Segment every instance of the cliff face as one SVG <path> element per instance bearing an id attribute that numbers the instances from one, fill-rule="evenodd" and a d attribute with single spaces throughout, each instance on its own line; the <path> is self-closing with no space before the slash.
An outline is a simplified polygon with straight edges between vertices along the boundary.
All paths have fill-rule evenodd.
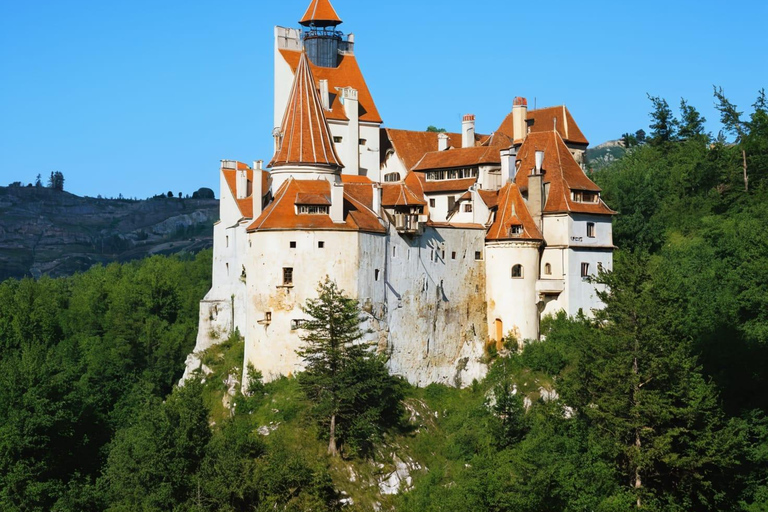
<path id="1" fill-rule="evenodd" d="M 136 259 L 155 254 L 166 254 L 184 251 L 195 252 L 212 246 L 212 225 L 218 217 L 218 199 L 195 199 L 161 198 L 136 201 L 82 197 L 46 188 L 0 187 L 0 280 L 15 277 L 50 275 L 61 276 L 85 270 L 94 264 Z"/>

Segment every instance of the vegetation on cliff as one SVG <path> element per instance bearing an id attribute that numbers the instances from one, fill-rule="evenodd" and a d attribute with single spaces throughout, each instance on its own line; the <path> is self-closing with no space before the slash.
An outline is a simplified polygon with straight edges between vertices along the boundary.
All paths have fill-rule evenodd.
<path id="1" fill-rule="evenodd" d="M 4 510 L 220 511 L 325 510 L 622 511 L 637 507 L 657 511 L 766 510 L 768 505 L 768 351 L 768 116 L 759 97 L 748 120 L 741 117 L 732 142 L 695 131 L 695 112 L 685 111 L 691 135 L 681 138 L 679 129 L 654 134 L 594 176 L 609 204 L 620 212 L 613 227 L 618 251 L 613 273 L 597 277 L 611 286 L 605 309 L 593 319 L 552 317 L 542 327 L 545 341 L 526 344 L 521 352 L 492 354 L 489 376 L 463 390 L 434 385 L 421 389 L 401 385 L 402 418 L 379 430 L 363 451 L 348 443 L 339 457 L 328 457 L 328 424 L 318 420 L 319 401 L 305 396 L 313 381 L 287 377 L 264 385 L 255 373 L 241 392 L 243 342 L 236 334 L 202 356 L 210 371 L 180 388 L 173 386 L 182 373 L 184 357 L 194 344 L 198 304 L 210 283 L 210 252 L 191 257 L 154 257 L 140 262 L 99 266 L 70 278 L 10 280 L 0 283 L 0 507 Z"/>

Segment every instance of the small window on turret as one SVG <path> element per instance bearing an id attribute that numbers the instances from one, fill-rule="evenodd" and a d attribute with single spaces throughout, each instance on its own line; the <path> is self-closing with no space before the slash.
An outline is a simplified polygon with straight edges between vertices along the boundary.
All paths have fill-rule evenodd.
<path id="1" fill-rule="evenodd" d="M 517 264 L 512 267 L 511 273 L 511 277 L 514 278 L 523 278 L 523 269 L 522 265 L 518 264 Z"/>
<path id="2" fill-rule="evenodd" d="M 552 268 L 550 263 L 546 263 L 544 269 L 545 276 L 546 275 L 551 275 L 552 273 Z"/>
<path id="3" fill-rule="evenodd" d="M 596 237 L 595 232 L 595 223 L 593 222 L 589 222 L 588 221 L 586 230 L 587 236 L 587 237 L 592 238 Z"/>
<path id="4" fill-rule="evenodd" d="M 334 143 L 341 143 L 343 139 L 341 136 L 334 136 L 333 139 Z"/>
<path id="5" fill-rule="evenodd" d="M 359 145 L 364 146 L 366 145 L 367 140 L 363 138 L 362 138 L 360 139 L 359 140 Z"/>

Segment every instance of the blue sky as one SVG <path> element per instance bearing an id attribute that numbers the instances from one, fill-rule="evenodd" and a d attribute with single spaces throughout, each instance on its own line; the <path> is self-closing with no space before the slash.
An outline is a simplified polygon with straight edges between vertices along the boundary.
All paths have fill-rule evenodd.
<path id="1" fill-rule="evenodd" d="M 144 197 L 167 191 L 190 193 L 203 185 L 218 190 L 219 159 L 271 159 L 273 25 L 296 26 L 310 0 L 261 1 L 139 0 L 128 2 L 77 0 L 1 0 L 0 5 L 0 184 L 33 181 L 37 173 L 64 172 L 66 189 L 78 195 Z M 676 108 L 682 95 L 704 114 L 713 133 L 720 129 L 712 97 L 712 84 L 723 86 L 727 96 L 743 110 L 750 111 L 759 88 L 768 86 L 768 4 L 765 0 L 608 2 L 517 2 L 506 0 L 421 2 L 398 0 L 386 2 L 331 0 L 343 21 L 342 31 L 355 33 L 357 57 L 386 126 L 422 130 L 431 124 L 458 132 L 463 113 L 475 113 L 478 133 L 490 133 L 510 110 L 513 96 L 523 96 L 540 107 L 565 103 L 593 145 L 648 125 L 648 93 L 664 97 Z"/>

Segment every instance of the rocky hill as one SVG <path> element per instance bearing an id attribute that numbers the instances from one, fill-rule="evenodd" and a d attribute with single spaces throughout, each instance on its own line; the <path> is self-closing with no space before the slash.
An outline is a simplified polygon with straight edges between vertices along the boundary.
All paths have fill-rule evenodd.
<path id="1" fill-rule="evenodd" d="M 15 277 L 50 275 L 61 276 L 85 270 L 94 264 L 135 259 L 154 254 L 166 254 L 184 251 L 195 252 L 212 246 L 212 225 L 218 217 L 218 199 L 155 198 L 146 200 L 101 199 L 80 196 L 47 188 L 23 187 L 0 187 L 0 280 Z"/>
<path id="2" fill-rule="evenodd" d="M 621 158 L 626 154 L 627 150 L 622 140 L 611 140 L 587 149 L 586 155 L 589 169 L 593 171 L 597 171 L 606 167 L 615 161 Z"/>

